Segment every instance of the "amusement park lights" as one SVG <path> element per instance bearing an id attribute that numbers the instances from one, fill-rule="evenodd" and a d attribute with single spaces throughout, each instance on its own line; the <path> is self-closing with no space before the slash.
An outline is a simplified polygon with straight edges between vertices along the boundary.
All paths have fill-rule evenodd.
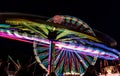
<path id="1" fill-rule="evenodd" d="M 67 76 L 71 75 L 75 76 L 73 75 L 77 76 L 75 75 L 80 75 L 80 73 L 78 73 L 71 71 L 73 72 L 69 72 L 63 73 L 63 76 Z"/>
<path id="2" fill-rule="evenodd" d="M 38 63 L 42 68 L 46 70 L 48 74 L 52 73 L 56 73 L 59 76 L 62 74 L 68 74 L 66 73 L 75 74 L 81 74 L 85 72 L 89 65 L 94 65 L 99 57 L 100 58 L 101 58 L 109 60 L 115 60 L 119 59 L 120 53 L 119 51 L 113 48 L 109 47 L 110 46 L 114 46 L 116 45 L 116 41 L 108 36 L 104 35 L 100 32 L 94 30 L 86 23 L 80 19 L 72 16 L 64 15 L 57 15 L 51 18 L 44 19 L 39 16 L 30 15 L 24 14 L 18 14 L 12 13 L 14 14 L 9 13 L 3 14 L 5 13 L 1 13 L 0 16 L 0 37 L 11 39 L 12 39 L 33 44 L 33 50 L 35 58 Z"/>
<path id="3" fill-rule="evenodd" d="M 71 52 L 75 52 L 73 50 L 76 50 L 78 52 L 83 52 L 81 53 L 89 55 L 94 56 L 92 55 L 97 56 L 98 56 L 98 57 L 112 60 L 114 59 L 118 59 L 118 56 L 114 54 L 110 53 L 106 53 L 96 48 L 94 51 L 94 48 L 90 47 L 88 48 L 81 45 L 78 46 L 70 44 L 63 43 L 56 41 L 54 41 L 52 42 L 56 44 L 54 45 L 58 47 L 58 50 L 60 46 L 61 48 L 60 49 L 62 49 L 62 48 L 65 49 L 70 49 L 68 50 L 69 52 L 71 49 Z M 47 44 L 50 44 L 50 40 L 39 38 L 32 37 L 28 37 L 26 33 L 26 36 L 25 34 L 21 35 L 17 33 L 19 32 L 14 31 L 16 32 L 13 32 L 13 33 L 8 30 L 6 32 L 2 30 L 0 30 L 1 31 L 0 36 L 3 37 L 10 37 L 10 36 L 15 39 L 17 38 L 21 38 L 26 41 L 29 40 L 36 41 Z M 114 50 L 116 49 L 111 49 L 106 46 L 103 46 L 110 50 Z M 101 46 L 103 45 L 101 44 L 100 44 Z M 117 53 L 119 53 L 118 51 Z"/>

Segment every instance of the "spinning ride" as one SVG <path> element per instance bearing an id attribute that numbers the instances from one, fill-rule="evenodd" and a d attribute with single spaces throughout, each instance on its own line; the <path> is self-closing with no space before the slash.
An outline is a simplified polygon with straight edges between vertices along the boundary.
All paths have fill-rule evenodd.
<path id="1" fill-rule="evenodd" d="M 0 36 L 3 37 L 18 40 L 26 42 L 32 43 L 34 48 L 34 54 L 37 61 L 40 65 L 44 69 L 49 73 L 54 72 L 58 75 L 68 72 L 84 73 L 84 72 L 87 68 L 90 65 L 94 65 L 97 59 L 97 57 L 106 59 L 111 60 L 118 59 L 120 54 L 118 51 L 103 44 L 108 44 L 101 38 L 96 37 L 99 35 L 102 35 L 103 37 L 103 34 L 97 31 L 96 31 L 94 32 L 86 23 L 79 19 L 74 17 L 63 15 L 57 15 L 52 18 L 45 21 L 45 19 L 41 17 L 32 15 L 24 14 L 18 14 L 12 13 L 14 14 L 8 13 L 3 13 L 1 14 L 0 15 Z M 113 39 L 108 36 L 105 36 L 106 41 L 108 39 L 109 39 L 108 43 L 115 45 L 116 43 Z"/>

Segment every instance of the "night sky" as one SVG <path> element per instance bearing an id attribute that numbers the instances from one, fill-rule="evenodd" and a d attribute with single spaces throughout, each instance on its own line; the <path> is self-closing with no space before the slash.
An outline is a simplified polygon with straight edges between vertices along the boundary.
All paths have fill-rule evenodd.
<path id="1" fill-rule="evenodd" d="M 119 3 L 120 4 L 119 0 L 70 0 L 50 0 L 47 1 L 43 0 L 44 1 L 38 0 L 39 1 L 35 0 L 12 0 L 6 1 L 8 0 L 2 0 L 4 1 L 0 1 L 0 12 L 15 12 L 26 13 L 38 15 L 43 16 L 51 17 L 57 14 L 64 15 L 69 15 L 77 17 L 81 19 L 87 23 L 90 27 L 98 30 L 107 34 L 113 38 L 118 42 L 118 44 L 115 48 L 119 50 L 120 50 L 120 27 L 119 29 L 120 25 L 120 7 Z M 6 52 L 8 49 L 12 51 L 18 50 L 17 54 L 14 54 L 17 56 L 18 53 L 25 56 L 29 51 L 29 55 L 32 55 L 32 45 L 30 44 L 17 41 L 0 38 L 0 43 L 1 41 L 0 48 L 0 49 L 4 50 L 5 48 Z M 24 52 L 25 53 L 21 53 L 21 51 L 25 50 Z M 21 43 L 23 47 L 21 49 Z M 3 52 L 2 50 L 2 53 L 6 53 L 5 51 Z M 26 50 L 24 49 L 28 49 Z"/>

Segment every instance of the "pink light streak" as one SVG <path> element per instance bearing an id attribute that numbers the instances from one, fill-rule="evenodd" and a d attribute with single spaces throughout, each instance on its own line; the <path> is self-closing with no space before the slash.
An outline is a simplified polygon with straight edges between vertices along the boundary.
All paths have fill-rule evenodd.
<path id="1" fill-rule="evenodd" d="M 104 57 L 104 56 L 108 58 L 116 59 L 119 57 L 113 54 L 112 55 L 104 52 L 101 52 L 98 48 L 97 50 L 93 50 L 93 48 L 87 48 L 83 46 L 79 45 L 81 46 L 78 46 L 70 44 L 62 43 L 64 42 L 53 41 L 53 42 L 58 49 L 63 49 L 63 48 L 67 50 L 68 50 L 68 49 L 72 51 L 70 52 L 72 52 L 76 51 L 87 55 L 96 56 Z M 6 38 L 20 41 L 24 42 L 33 43 L 33 41 L 42 42 L 40 43 L 50 44 L 50 40 L 46 39 L 32 37 L 28 37 L 28 36 L 24 34 L 25 35 L 21 35 L 16 32 L 12 33 L 8 30 L 6 31 L 8 32 L 0 31 L 0 36 Z"/>

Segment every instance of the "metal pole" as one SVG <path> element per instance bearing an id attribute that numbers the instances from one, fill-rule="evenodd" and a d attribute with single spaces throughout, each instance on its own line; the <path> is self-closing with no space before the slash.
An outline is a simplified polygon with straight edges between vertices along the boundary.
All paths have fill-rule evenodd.
<path id="1" fill-rule="evenodd" d="M 54 63 L 55 57 L 54 59 L 55 55 L 55 44 L 51 41 L 50 40 L 49 53 L 49 58 L 48 62 L 49 60 L 48 68 L 49 74 L 53 72 L 55 72 L 55 67 Z"/>
<path id="2" fill-rule="evenodd" d="M 48 62 L 49 60 L 48 65 L 48 71 L 49 73 L 47 74 L 55 73 L 55 66 L 54 62 L 55 58 L 55 44 L 53 42 L 54 39 L 56 39 L 57 31 L 56 33 L 56 29 L 57 28 L 53 27 L 53 31 L 51 32 L 49 32 L 49 34 L 48 38 L 50 39 L 49 52 L 49 58 Z"/>

